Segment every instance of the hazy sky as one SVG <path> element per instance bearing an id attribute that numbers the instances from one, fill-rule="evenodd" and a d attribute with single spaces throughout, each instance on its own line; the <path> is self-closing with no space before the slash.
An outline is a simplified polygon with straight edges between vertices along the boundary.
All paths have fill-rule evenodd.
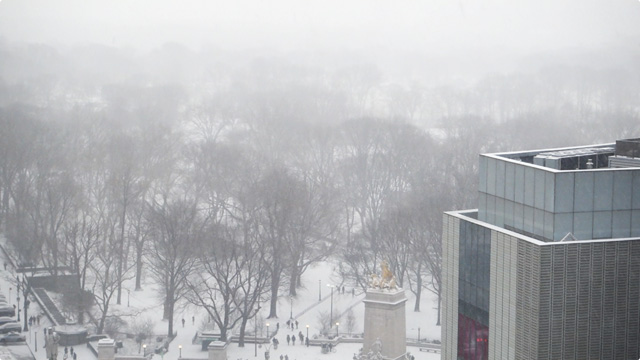
<path id="1" fill-rule="evenodd" d="M 0 36 L 9 41 L 21 40 L 58 44 L 97 42 L 110 45 L 152 48 L 166 42 L 181 42 L 195 49 L 206 44 L 228 48 L 252 48 L 269 47 L 282 50 L 369 48 L 400 50 L 430 49 L 437 51 L 459 50 L 467 47 L 510 48 L 527 52 L 573 46 L 582 47 L 596 47 L 606 43 L 627 42 L 631 46 L 640 46 L 640 0 L 402 0 L 387 1 L 371 0 L 209 0 L 0 0 Z"/>

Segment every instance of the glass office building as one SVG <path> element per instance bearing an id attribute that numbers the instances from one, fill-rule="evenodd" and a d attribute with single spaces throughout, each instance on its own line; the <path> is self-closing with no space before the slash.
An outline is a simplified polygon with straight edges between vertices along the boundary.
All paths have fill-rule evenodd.
<path id="1" fill-rule="evenodd" d="M 443 231 L 443 359 L 636 359 L 640 357 L 638 345 L 640 329 L 640 158 L 640 140 L 630 139 L 611 144 L 569 148 L 481 155 L 479 161 L 479 209 L 445 213 Z"/>

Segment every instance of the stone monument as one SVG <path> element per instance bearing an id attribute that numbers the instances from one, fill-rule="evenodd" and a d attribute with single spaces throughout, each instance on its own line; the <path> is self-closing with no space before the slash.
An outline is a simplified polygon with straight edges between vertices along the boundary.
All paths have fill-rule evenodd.
<path id="1" fill-rule="evenodd" d="M 382 276 L 372 274 L 364 301 L 365 307 L 364 342 L 363 347 L 363 354 L 378 353 L 385 359 L 400 359 L 406 357 L 406 321 L 405 304 L 407 300 L 404 290 L 398 287 L 386 261 L 381 263 Z"/>
<path id="2" fill-rule="evenodd" d="M 208 360 L 227 360 L 227 343 L 222 341 L 212 341 L 208 347 Z"/>
<path id="3" fill-rule="evenodd" d="M 98 360 L 113 360 L 115 357 L 115 339 L 106 338 L 98 341 Z"/>

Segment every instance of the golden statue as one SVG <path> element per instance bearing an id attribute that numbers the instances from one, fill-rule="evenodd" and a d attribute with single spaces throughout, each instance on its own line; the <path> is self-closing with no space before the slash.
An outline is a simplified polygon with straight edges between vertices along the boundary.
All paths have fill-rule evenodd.
<path id="1" fill-rule="evenodd" d="M 393 275 L 386 260 L 381 261 L 382 281 L 384 283 L 388 283 L 393 279 Z"/>
<path id="2" fill-rule="evenodd" d="M 369 283 L 370 288 L 386 289 L 397 289 L 397 284 L 395 278 L 392 273 L 386 260 L 381 261 L 381 269 L 382 273 L 380 277 L 376 274 L 372 274 Z"/>

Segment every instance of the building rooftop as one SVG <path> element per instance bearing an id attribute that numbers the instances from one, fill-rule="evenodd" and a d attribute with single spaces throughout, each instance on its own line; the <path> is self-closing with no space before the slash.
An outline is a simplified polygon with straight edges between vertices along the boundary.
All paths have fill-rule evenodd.
<path id="1" fill-rule="evenodd" d="M 487 156 L 495 156 L 507 159 L 562 171 L 587 170 L 605 168 L 636 167 L 640 167 L 640 138 L 618 140 L 614 143 L 573 147 L 527 151 L 487 154 Z"/>

